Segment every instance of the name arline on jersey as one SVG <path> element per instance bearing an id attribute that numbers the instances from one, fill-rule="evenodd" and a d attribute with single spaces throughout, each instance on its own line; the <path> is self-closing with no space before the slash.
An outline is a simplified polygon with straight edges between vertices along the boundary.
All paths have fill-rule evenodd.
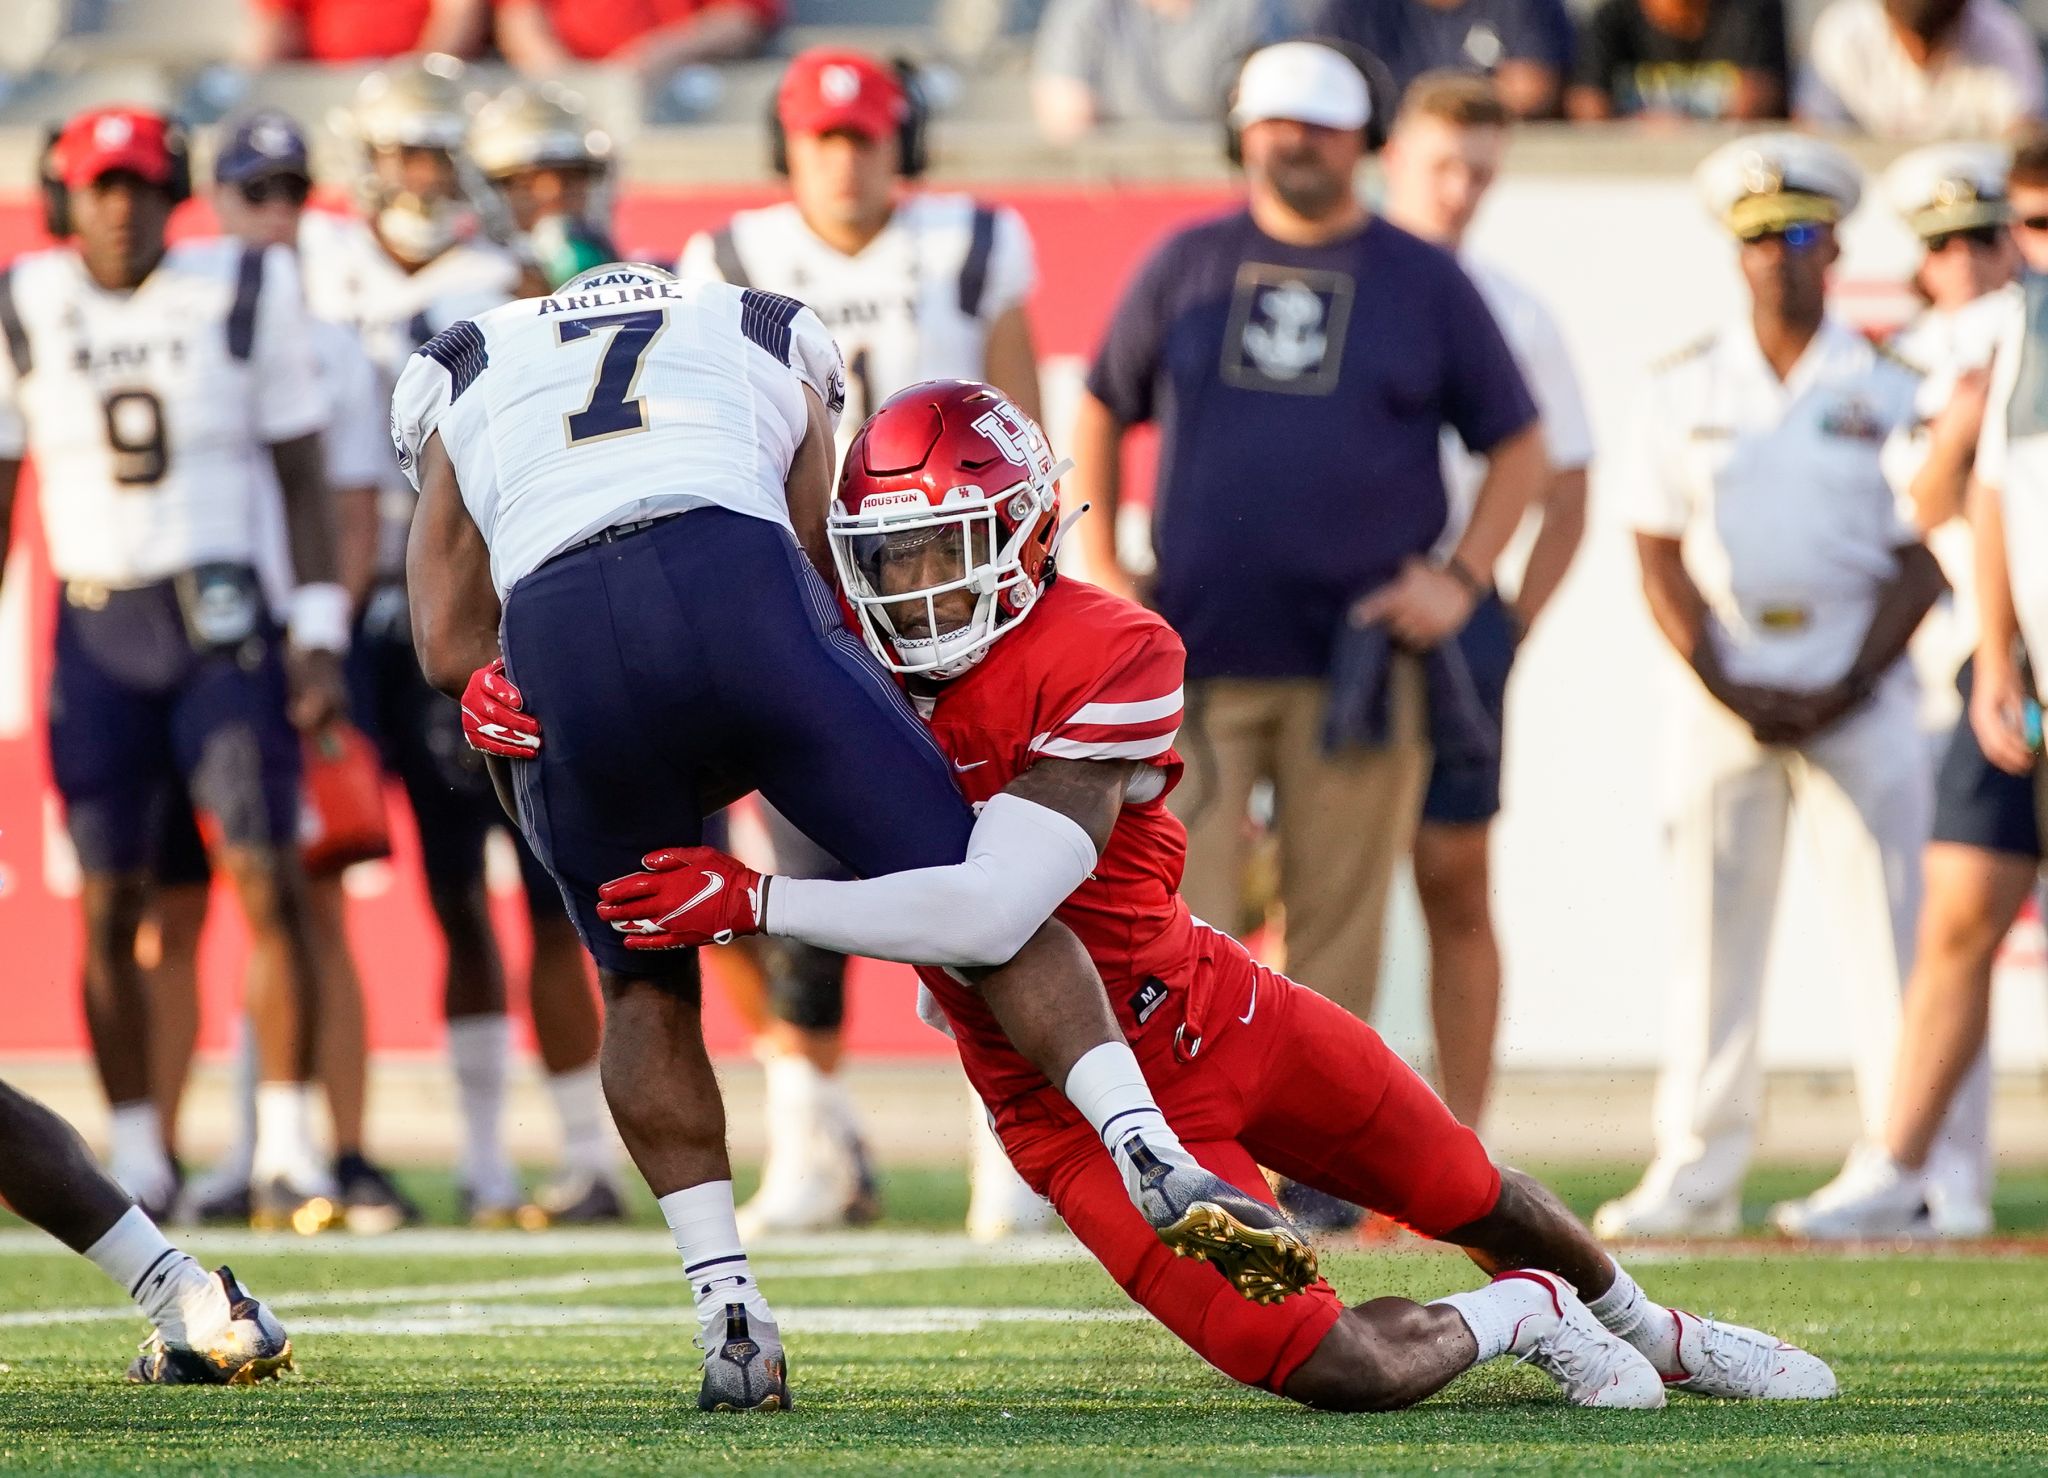
<path id="1" fill-rule="evenodd" d="M 678 300 L 684 295 L 676 289 L 676 284 L 644 284 L 558 298 L 552 296 L 542 300 L 537 316 L 611 306 L 654 299 Z"/>

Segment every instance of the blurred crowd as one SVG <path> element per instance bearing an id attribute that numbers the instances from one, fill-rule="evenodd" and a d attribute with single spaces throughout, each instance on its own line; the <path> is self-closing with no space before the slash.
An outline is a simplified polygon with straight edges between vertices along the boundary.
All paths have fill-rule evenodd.
<path id="1" fill-rule="evenodd" d="M 895 28 L 913 51 L 955 61 L 967 82 L 992 63 L 991 39 L 1008 37 L 1012 54 L 1028 49 L 1032 106 L 1045 139 L 1068 144 L 1103 126 L 1215 122 L 1234 68 L 1253 46 L 1306 33 L 1351 40 L 1381 59 L 1399 88 L 1428 70 L 1452 70 L 1489 78 L 1516 119 L 1637 120 L 1653 124 L 1786 118 L 1898 140 L 1997 136 L 2044 112 L 2042 36 L 2008 0 L 1830 0 L 1816 12 L 1762 0 L 1338 0 L 941 0 L 913 24 L 894 10 L 849 5 L 792 15 L 791 0 L 211 0 L 248 9 L 227 64 L 251 70 L 292 63 L 356 67 L 419 51 L 498 62 L 533 78 L 600 63 L 660 93 L 694 72 L 698 81 L 674 93 L 701 101 L 719 89 L 701 70 L 777 50 L 779 30 L 871 26 Z M 121 7 L 80 1 L 58 6 L 64 27 L 84 36 L 119 28 Z"/>

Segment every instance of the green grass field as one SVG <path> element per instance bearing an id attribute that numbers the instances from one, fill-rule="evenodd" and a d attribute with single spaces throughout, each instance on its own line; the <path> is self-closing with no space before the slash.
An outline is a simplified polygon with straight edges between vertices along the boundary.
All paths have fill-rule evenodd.
<path id="1" fill-rule="evenodd" d="M 2048 1258 L 2004 1250 L 1819 1257 L 1780 1247 L 1643 1256 L 1637 1274 L 1659 1299 L 1772 1328 L 1830 1357 L 1845 1394 L 1821 1407 L 1738 1407 L 1678 1399 L 1665 1412 L 1598 1414 L 1565 1408 L 1542 1376 L 1497 1362 L 1410 1413 L 1365 1418 L 1316 1415 L 1224 1381 L 1136 1312 L 1064 1238 L 984 1251 L 951 1233 L 961 1197 L 950 1174 L 892 1176 L 892 1220 L 881 1229 L 764 1249 L 755 1261 L 786 1325 L 799 1411 L 786 1417 L 707 1418 L 696 1412 L 693 1324 L 674 1258 L 658 1225 L 621 1232 L 524 1235 L 430 1231 L 374 1241 L 265 1239 L 234 1232 L 191 1235 L 194 1252 L 231 1263 L 292 1327 L 302 1370 L 278 1385 L 249 1390 L 129 1388 L 119 1374 L 144 1325 L 87 1263 L 19 1228 L 0 1232 L 0 1470 L 45 1472 L 451 1474 L 904 1473 L 1277 1474 L 1404 1472 L 2040 1472 L 2048 1467 Z M 1472 1282 L 1461 1258 L 1429 1251 L 1329 1254 L 1325 1264 L 1341 1291 L 1431 1297 Z M 1999 1205 L 2004 1224 L 2021 1232 L 2048 1227 L 2048 1175 L 2009 1177 Z M 1559 1176 L 1573 1202 L 1589 1206 L 1626 1175 Z M 1752 1186 L 1755 1204 L 1818 1179 L 1787 1173 Z"/>

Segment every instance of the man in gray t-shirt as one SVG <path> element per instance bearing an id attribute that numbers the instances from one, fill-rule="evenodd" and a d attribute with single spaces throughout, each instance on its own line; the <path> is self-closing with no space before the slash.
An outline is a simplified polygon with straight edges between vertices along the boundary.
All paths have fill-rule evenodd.
<path id="1" fill-rule="evenodd" d="M 1283 0 L 1049 0 L 1038 31 L 1034 63 L 1033 107 L 1041 131 L 1055 143 L 1073 142 L 1100 124 L 1132 121 L 1201 122 L 1218 120 L 1231 78 L 1246 52 L 1299 30 Z"/>

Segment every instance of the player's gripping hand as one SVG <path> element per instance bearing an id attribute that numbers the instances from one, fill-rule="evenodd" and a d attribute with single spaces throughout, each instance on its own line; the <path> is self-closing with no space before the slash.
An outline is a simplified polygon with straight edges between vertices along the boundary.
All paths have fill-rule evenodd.
<path id="1" fill-rule="evenodd" d="M 472 673 L 461 700 L 462 724 L 466 741 L 472 748 L 489 755 L 521 760 L 533 758 L 541 746 L 541 729 L 537 719 L 523 711 L 523 699 L 517 687 L 505 677 L 502 657 Z"/>
<path id="2" fill-rule="evenodd" d="M 658 850 L 643 857 L 643 870 L 611 881 L 600 887 L 597 914 L 624 936 L 629 950 L 659 950 L 728 943 L 738 937 L 762 933 L 767 878 L 730 856 L 713 848 L 699 846 Z"/>

